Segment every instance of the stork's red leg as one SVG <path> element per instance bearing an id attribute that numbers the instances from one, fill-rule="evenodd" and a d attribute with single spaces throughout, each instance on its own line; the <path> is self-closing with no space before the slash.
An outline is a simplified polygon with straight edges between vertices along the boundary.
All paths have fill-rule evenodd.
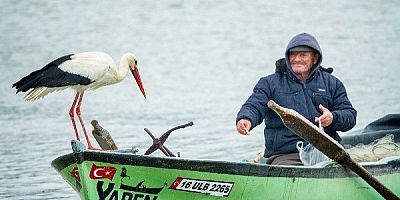
<path id="1" fill-rule="evenodd" d="M 75 134 L 78 141 L 80 140 L 76 125 L 74 118 L 74 111 L 75 107 L 79 94 L 79 92 L 77 92 L 75 96 L 74 100 L 70 109 L 69 112 L 70 119 L 71 119 Z"/>
<path id="2" fill-rule="evenodd" d="M 84 135 L 88 145 L 88 149 L 95 149 L 92 145 L 89 139 L 89 137 L 86 131 L 86 128 L 85 128 L 83 120 L 81 116 L 81 112 L 80 109 L 81 103 L 83 99 L 84 92 L 81 92 L 79 98 L 78 103 L 76 109 L 76 113 L 80 122 L 80 123 L 82 127 L 82 129 L 84 133 Z"/>

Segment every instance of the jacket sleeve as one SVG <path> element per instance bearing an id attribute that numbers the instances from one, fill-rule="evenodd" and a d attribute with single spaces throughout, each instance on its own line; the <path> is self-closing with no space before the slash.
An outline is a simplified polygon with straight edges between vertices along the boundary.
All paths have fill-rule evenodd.
<path id="1" fill-rule="evenodd" d="M 328 127 L 337 131 L 347 131 L 354 127 L 356 123 L 356 120 L 357 112 L 353 107 L 347 95 L 346 90 L 343 84 L 340 80 L 336 79 L 336 89 L 333 94 L 333 107 L 331 111 L 333 115 L 333 123 Z"/>
<path id="2" fill-rule="evenodd" d="M 241 119 L 246 119 L 250 120 L 252 125 L 251 129 L 260 124 L 263 120 L 266 114 L 266 108 L 267 110 L 266 104 L 269 100 L 270 92 L 268 84 L 266 80 L 262 78 L 258 82 L 255 87 L 254 86 L 253 92 L 251 95 L 243 105 L 237 114 L 236 123 Z"/>

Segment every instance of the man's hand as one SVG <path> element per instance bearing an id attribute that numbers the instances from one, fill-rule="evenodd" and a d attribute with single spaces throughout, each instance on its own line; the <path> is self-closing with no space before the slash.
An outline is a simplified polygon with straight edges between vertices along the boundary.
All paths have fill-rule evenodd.
<path id="1" fill-rule="evenodd" d="M 326 127 L 330 125 L 333 121 L 333 114 L 326 108 L 320 104 L 319 107 L 319 108 L 322 112 L 322 115 L 320 117 L 316 117 L 315 122 L 321 121 L 321 125 L 322 127 Z"/>
<path id="2" fill-rule="evenodd" d="M 249 135 L 249 130 L 251 127 L 251 122 L 248 120 L 246 119 L 242 119 L 237 122 L 237 128 L 236 126 L 238 133 L 239 133 L 243 135 Z"/>

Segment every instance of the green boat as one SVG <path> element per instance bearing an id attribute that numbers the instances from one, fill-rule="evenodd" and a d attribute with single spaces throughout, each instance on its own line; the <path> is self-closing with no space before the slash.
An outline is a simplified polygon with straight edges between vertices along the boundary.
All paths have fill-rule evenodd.
<path id="1" fill-rule="evenodd" d="M 97 151 L 87 150 L 85 146 L 78 141 L 72 141 L 73 152 L 56 158 L 52 164 L 66 182 L 85 200 L 133 200 L 180 199 L 185 200 L 216 199 L 247 199 L 252 200 L 263 199 L 364 199 L 384 199 L 379 193 L 354 172 L 332 161 L 326 161 L 313 166 L 284 166 L 270 165 L 247 162 L 230 162 L 224 161 L 187 159 L 176 157 L 159 157 L 147 155 L 136 155 L 135 151 L 123 150 Z M 400 143 L 400 115 L 388 115 L 370 124 L 363 129 L 343 137 L 342 145 L 368 144 L 387 135 L 393 135 L 394 143 Z M 400 196 L 400 156 L 391 156 L 372 162 L 364 162 L 358 163 L 381 183 L 398 196 Z M 165 137 L 159 140 L 153 137 L 156 141 L 153 146 L 165 142 Z"/>

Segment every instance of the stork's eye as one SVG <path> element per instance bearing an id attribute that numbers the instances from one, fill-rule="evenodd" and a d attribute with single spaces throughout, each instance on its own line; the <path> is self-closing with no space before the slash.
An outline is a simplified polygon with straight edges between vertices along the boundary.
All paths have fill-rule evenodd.
<path id="1" fill-rule="evenodd" d="M 137 60 L 135 60 L 135 65 L 137 65 Z"/>

